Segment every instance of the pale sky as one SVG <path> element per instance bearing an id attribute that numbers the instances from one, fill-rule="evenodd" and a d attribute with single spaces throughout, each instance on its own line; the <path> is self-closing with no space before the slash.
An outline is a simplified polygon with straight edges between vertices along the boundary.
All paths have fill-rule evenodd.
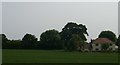
<path id="1" fill-rule="evenodd" d="M 117 36 L 118 32 L 118 3 L 116 2 L 3 2 L 2 5 L 2 33 L 6 34 L 7 38 L 12 39 L 22 39 L 25 34 L 28 33 L 35 35 L 38 39 L 40 38 L 40 34 L 45 31 L 49 29 L 55 29 L 59 31 L 61 31 L 65 24 L 67 24 L 68 21 L 73 21 L 80 24 L 85 24 L 88 29 L 88 32 L 90 36 L 86 37 L 88 38 L 88 40 L 97 38 L 100 32 L 105 30 L 109 30 L 113 31 Z"/>

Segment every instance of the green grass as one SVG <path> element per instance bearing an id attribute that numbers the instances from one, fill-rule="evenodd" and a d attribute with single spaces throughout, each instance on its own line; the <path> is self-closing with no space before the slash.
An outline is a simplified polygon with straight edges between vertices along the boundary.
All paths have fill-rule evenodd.
<path id="1" fill-rule="evenodd" d="M 60 50 L 22 50 L 4 49 L 2 53 L 3 54 L 2 59 L 3 57 L 2 62 L 5 63 L 118 63 L 118 54 L 116 53 L 102 53 L 98 52 L 100 53 L 96 52 L 90 53 L 91 52 L 86 53 L 88 52 L 84 53 L 78 52 L 67 52 Z"/>

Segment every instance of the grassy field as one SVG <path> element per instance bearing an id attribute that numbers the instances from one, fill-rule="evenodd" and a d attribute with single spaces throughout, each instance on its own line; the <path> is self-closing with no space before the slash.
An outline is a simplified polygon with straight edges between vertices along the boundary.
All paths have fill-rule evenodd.
<path id="1" fill-rule="evenodd" d="M 5 63 L 117 63 L 118 61 L 118 54 L 116 53 L 102 53 L 98 52 L 100 53 L 96 52 L 91 53 L 89 52 L 90 53 L 85 52 L 87 53 L 75 52 L 67 52 L 60 50 L 17 50 L 13 49 L 15 50 L 11 49 L 13 50 L 8 49 L 4 49 L 2 54 L 4 55 L 2 56 L 3 58 L 2 62 Z"/>

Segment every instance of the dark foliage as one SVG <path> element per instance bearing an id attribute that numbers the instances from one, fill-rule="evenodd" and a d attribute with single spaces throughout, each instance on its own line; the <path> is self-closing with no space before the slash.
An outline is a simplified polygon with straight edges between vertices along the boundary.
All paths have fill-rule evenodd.
<path id="1" fill-rule="evenodd" d="M 23 47 L 21 41 L 22 40 L 9 40 L 9 44 L 8 42 L 9 46 L 9 48 L 12 49 L 22 49 Z"/>
<path id="2" fill-rule="evenodd" d="M 9 40 L 7 39 L 5 34 L 0 34 L 0 36 L 2 39 L 2 48 L 9 48 L 10 44 L 9 46 Z"/>
<path id="3" fill-rule="evenodd" d="M 116 38 L 117 40 L 115 33 L 114 33 L 111 31 L 102 31 L 99 35 L 98 37 L 101 38 L 107 38 L 112 41 L 115 42 L 116 42 Z"/>
<path id="4" fill-rule="evenodd" d="M 76 34 L 72 34 L 72 36 L 70 40 L 67 44 L 66 46 L 66 50 L 71 51 L 79 51 L 80 49 L 81 44 L 82 46 L 83 40 L 79 37 L 80 36 Z"/>
<path id="5" fill-rule="evenodd" d="M 117 39 L 116 45 L 118 46 L 118 50 L 120 54 L 120 34 L 119 37 Z"/>
<path id="6" fill-rule="evenodd" d="M 28 34 L 27 34 L 22 38 L 22 42 L 23 48 L 31 49 L 35 47 L 34 45 L 37 43 L 37 39 L 34 35 Z"/>
<path id="7" fill-rule="evenodd" d="M 54 30 L 48 30 L 42 33 L 40 37 L 40 42 L 39 46 L 43 49 L 62 49 L 62 43 L 61 38 L 58 31 L 53 29 Z"/>
<path id="8" fill-rule="evenodd" d="M 88 35 L 86 26 L 81 24 L 78 25 L 78 24 L 71 22 L 70 22 L 66 24 L 62 30 L 62 32 L 60 34 L 63 40 L 71 39 L 70 38 L 72 34 L 78 34 L 81 38 L 82 39 L 85 41 L 87 40 L 84 34 L 87 34 Z"/>
<path id="9" fill-rule="evenodd" d="M 76 36 L 81 38 L 81 40 L 86 41 L 87 40 L 84 34 L 87 34 L 88 35 L 86 26 L 81 24 L 77 24 L 72 22 L 70 22 L 66 24 L 60 33 L 62 41 L 64 42 L 64 48 L 67 49 L 68 49 L 70 43 L 70 39 L 74 36 L 71 35 L 75 34 L 77 35 L 79 36 Z"/>

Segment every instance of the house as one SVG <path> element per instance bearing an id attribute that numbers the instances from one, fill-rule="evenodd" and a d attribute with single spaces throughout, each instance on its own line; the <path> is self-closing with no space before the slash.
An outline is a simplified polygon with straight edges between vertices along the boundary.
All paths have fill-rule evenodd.
<path id="1" fill-rule="evenodd" d="M 96 39 L 91 41 L 92 49 L 92 51 L 102 51 L 103 50 L 102 45 L 104 44 L 108 44 L 109 45 L 107 49 L 105 50 L 110 51 L 115 51 L 116 50 L 115 46 L 116 48 L 115 42 L 113 42 L 107 38 L 98 38 Z"/>

